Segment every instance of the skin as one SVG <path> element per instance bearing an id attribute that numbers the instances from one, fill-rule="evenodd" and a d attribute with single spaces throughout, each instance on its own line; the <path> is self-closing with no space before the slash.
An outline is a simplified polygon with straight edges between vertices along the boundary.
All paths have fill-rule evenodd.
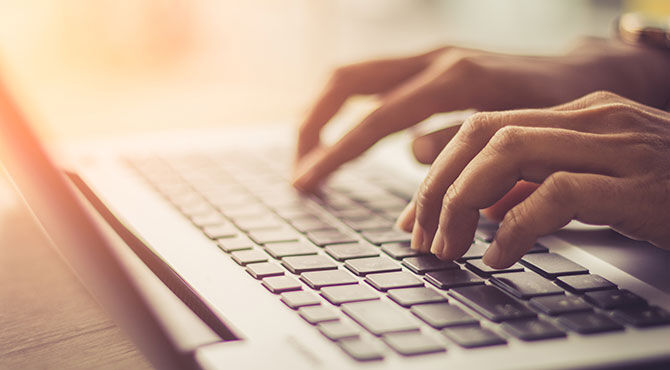
<path id="1" fill-rule="evenodd" d="M 489 217 L 502 221 L 496 238 L 484 257 L 485 264 L 498 268 L 510 266 L 532 245 L 537 237 L 553 232 L 573 219 L 593 224 L 608 225 L 631 238 L 647 240 L 661 248 L 670 249 L 669 215 L 666 211 L 670 205 L 670 114 L 666 112 L 670 96 L 670 53 L 600 40 L 587 40 L 563 56 L 549 57 L 513 56 L 449 47 L 413 57 L 365 62 L 337 70 L 299 130 L 294 185 L 301 190 L 312 191 L 341 165 L 361 154 L 386 135 L 412 126 L 434 113 L 473 108 L 480 111 L 460 125 L 417 138 L 413 145 L 414 154 L 422 163 L 432 163 L 429 173 L 411 202 L 398 219 L 398 227 L 412 232 L 412 247 L 448 260 L 459 258 L 470 247 L 481 209 Z M 351 95 L 376 94 L 381 97 L 380 107 L 332 145 L 326 145 L 319 140 L 320 131 Z"/>

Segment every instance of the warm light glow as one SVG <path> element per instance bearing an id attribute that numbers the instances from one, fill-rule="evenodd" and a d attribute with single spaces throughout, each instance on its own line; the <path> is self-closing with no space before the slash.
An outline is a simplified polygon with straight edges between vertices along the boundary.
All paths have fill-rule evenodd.
<path id="1" fill-rule="evenodd" d="M 109 0 L 24 0 L 3 2 L 0 11 L 0 50 L 16 90 L 31 115 L 47 126 L 50 133 L 57 136 L 87 135 L 167 128 L 206 127 L 263 121 L 297 122 L 334 66 L 371 57 L 403 54 L 450 43 L 515 52 L 551 53 L 561 50 L 583 34 L 608 35 L 610 21 L 621 11 L 617 1 L 607 3 L 572 0 L 533 1 L 521 0 L 503 4 L 494 0 L 481 1 L 349 0 L 327 1 L 295 0 L 286 1 L 154 0 L 119 1 Z"/>

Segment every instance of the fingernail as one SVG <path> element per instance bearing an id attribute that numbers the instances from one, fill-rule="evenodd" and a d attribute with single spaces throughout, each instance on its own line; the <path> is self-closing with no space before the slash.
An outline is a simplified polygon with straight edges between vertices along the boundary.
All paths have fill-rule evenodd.
<path id="1" fill-rule="evenodd" d="M 414 205 L 411 201 L 403 210 L 399 216 L 396 221 L 395 226 L 405 231 L 410 232 L 413 224 L 413 217 L 409 217 L 413 213 L 413 209 Z"/>
<path id="2" fill-rule="evenodd" d="M 302 171 L 293 179 L 292 184 L 295 187 L 302 190 L 308 190 L 308 188 L 312 180 L 313 175 L 313 171 L 310 171 L 310 169 L 307 169 Z"/>
<path id="3" fill-rule="evenodd" d="M 498 245 L 494 241 L 487 249 L 483 257 L 482 261 L 487 265 L 491 267 L 496 268 L 501 265 L 502 254 L 500 249 Z"/>
<path id="4" fill-rule="evenodd" d="M 421 251 L 423 247 L 424 240 L 425 234 L 422 227 L 415 221 L 413 226 L 412 233 L 411 245 L 411 249 Z"/>
<path id="5" fill-rule="evenodd" d="M 442 231 L 438 228 L 438 231 L 437 231 L 433 240 L 430 248 L 430 252 L 435 255 L 438 256 L 442 253 L 445 247 L 445 242 Z"/>

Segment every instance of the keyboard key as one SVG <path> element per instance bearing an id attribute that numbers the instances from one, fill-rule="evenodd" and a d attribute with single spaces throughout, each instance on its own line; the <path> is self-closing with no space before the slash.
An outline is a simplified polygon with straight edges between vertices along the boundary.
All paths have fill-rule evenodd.
<path id="1" fill-rule="evenodd" d="M 422 274 L 433 271 L 444 270 L 452 270 L 459 269 L 459 266 L 455 263 L 451 261 L 443 261 L 432 255 L 427 254 L 414 257 L 410 257 L 403 259 L 402 264 L 409 269 L 414 272 L 418 274 Z"/>
<path id="2" fill-rule="evenodd" d="M 400 354 L 406 356 L 418 355 L 431 353 L 444 352 L 445 350 L 444 346 L 435 339 L 419 332 L 407 332 L 403 333 L 387 334 L 382 337 L 386 344 Z"/>
<path id="3" fill-rule="evenodd" d="M 323 297 L 333 304 L 338 305 L 345 303 L 374 300 L 380 299 L 375 291 L 363 285 L 340 285 L 338 286 L 331 286 L 322 288 L 321 291 Z"/>
<path id="4" fill-rule="evenodd" d="M 346 261 L 345 266 L 347 268 L 359 276 L 363 276 L 372 273 L 380 273 L 385 272 L 400 271 L 401 267 L 386 257 L 370 257 L 368 258 L 352 259 Z"/>
<path id="5" fill-rule="evenodd" d="M 394 226 L 394 222 L 390 220 L 377 216 L 373 216 L 365 219 L 344 220 L 345 224 L 353 229 L 357 231 L 375 230 L 382 229 L 389 229 Z"/>
<path id="6" fill-rule="evenodd" d="M 604 291 L 587 292 L 584 296 L 585 300 L 599 308 L 608 310 L 626 307 L 641 306 L 647 304 L 646 300 L 627 290 L 608 290 Z"/>
<path id="7" fill-rule="evenodd" d="M 309 255 L 307 256 L 291 256 L 283 258 L 282 265 L 295 274 L 300 274 L 304 272 L 337 269 L 337 264 L 327 257 L 322 255 Z"/>
<path id="8" fill-rule="evenodd" d="M 336 322 L 325 322 L 317 325 L 318 330 L 325 336 L 331 340 L 336 341 L 344 339 L 358 338 L 360 332 L 357 326 L 347 323 L 338 321 Z"/>
<path id="9" fill-rule="evenodd" d="M 365 279 L 365 281 L 378 290 L 382 291 L 386 291 L 390 289 L 417 287 L 423 287 L 424 283 L 412 274 L 405 271 L 397 271 L 395 272 L 368 274 Z"/>
<path id="10" fill-rule="evenodd" d="M 506 340 L 497 334 L 488 329 L 478 326 L 464 326 L 462 327 L 456 327 L 446 328 L 442 330 L 443 334 L 464 348 L 475 348 L 496 345 L 506 344 Z"/>
<path id="11" fill-rule="evenodd" d="M 421 255 L 421 253 L 410 248 L 410 243 L 406 242 L 399 243 L 390 243 L 382 245 L 381 249 L 390 256 L 395 259 L 402 259 L 408 257 L 412 257 Z"/>
<path id="12" fill-rule="evenodd" d="M 479 323 L 475 318 L 458 307 L 447 303 L 438 303 L 434 304 L 416 305 L 411 308 L 411 312 L 434 328 L 440 329 L 453 326 L 474 325 Z"/>
<path id="13" fill-rule="evenodd" d="M 284 274 L 284 269 L 280 266 L 273 263 L 267 262 L 260 263 L 252 263 L 247 265 L 246 270 L 250 275 L 257 279 L 261 279 L 272 276 L 278 276 Z"/>
<path id="14" fill-rule="evenodd" d="M 494 239 L 495 237 L 496 229 L 484 228 L 480 228 L 476 230 L 475 234 L 475 238 L 479 240 L 487 243 L 491 243 Z"/>
<path id="15" fill-rule="evenodd" d="M 560 255 L 552 253 L 525 254 L 521 261 L 522 264 L 535 271 L 546 278 L 553 279 L 559 276 L 569 275 L 584 274 L 588 273 L 588 270 L 582 266 L 571 261 Z"/>
<path id="16" fill-rule="evenodd" d="M 229 253 L 233 251 L 250 249 L 256 245 L 253 242 L 245 236 L 240 235 L 236 237 L 219 239 L 217 241 L 218 246 L 224 251 Z"/>
<path id="17" fill-rule="evenodd" d="M 503 329 L 519 339 L 526 341 L 532 341 L 548 339 L 562 337 L 566 336 L 565 332 L 549 322 L 544 320 L 534 318 L 532 319 L 512 320 L 502 324 Z"/>
<path id="18" fill-rule="evenodd" d="M 210 213 L 193 216 L 191 219 L 191 222 L 198 227 L 202 227 L 219 225 L 227 223 L 227 220 L 219 213 L 215 211 Z"/>
<path id="19" fill-rule="evenodd" d="M 450 295 L 473 309 L 488 319 L 497 322 L 501 322 L 513 319 L 529 318 L 537 315 L 521 303 L 503 292 L 499 289 L 493 286 L 487 285 L 478 285 L 474 286 L 455 288 L 449 291 Z"/>
<path id="20" fill-rule="evenodd" d="M 309 306 L 305 307 L 298 308 L 298 312 L 301 317 L 311 324 L 315 325 L 319 323 L 335 321 L 339 320 L 339 318 L 336 311 L 329 307 L 321 306 Z"/>
<path id="21" fill-rule="evenodd" d="M 304 233 L 312 231 L 334 229 L 334 227 L 324 221 L 319 219 L 315 217 L 311 217 L 307 218 L 300 218 L 289 221 L 297 230 Z"/>
<path id="22" fill-rule="evenodd" d="M 357 284 L 358 280 L 348 272 L 341 270 L 328 270 L 324 271 L 316 271 L 303 273 L 300 278 L 314 289 L 320 289 L 323 287 L 340 285 Z"/>
<path id="23" fill-rule="evenodd" d="M 275 229 L 280 227 L 284 224 L 274 216 L 267 215 L 263 217 L 255 217 L 239 218 L 234 221 L 237 227 L 244 231 L 258 230 L 269 229 Z"/>
<path id="24" fill-rule="evenodd" d="M 637 327 L 649 327 L 670 324 L 670 313 L 662 308 L 654 306 L 640 306 L 636 307 L 630 307 L 617 310 L 613 312 L 613 317 L 618 320 Z"/>
<path id="25" fill-rule="evenodd" d="M 224 224 L 222 225 L 207 226 L 203 228 L 203 233 L 211 239 L 227 238 L 236 236 L 240 233 L 230 224 Z"/>
<path id="26" fill-rule="evenodd" d="M 465 254 L 458 259 L 459 261 L 463 261 L 471 259 L 478 259 L 482 258 L 489 245 L 490 244 L 480 241 L 482 240 L 475 239 L 473 243 L 470 247 L 465 253 Z"/>
<path id="27" fill-rule="evenodd" d="M 361 220 L 366 219 L 373 216 L 372 212 L 366 209 L 362 208 L 357 208 L 355 209 L 350 209 L 333 211 L 332 213 L 336 216 L 341 219 L 354 220 Z"/>
<path id="28" fill-rule="evenodd" d="M 366 302 L 360 302 L 344 304 L 341 309 L 349 316 L 374 335 L 380 335 L 397 332 L 414 331 L 419 329 L 417 323 L 408 316 L 404 310 L 386 302 L 378 301 L 370 301 Z"/>
<path id="29" fill-rule="evenodd" d="M 567 295 L 558 295 L 554 296 L 550 296 L 538 297 L 530 299 L 530 304 L 541 312 L 553 316 L 560 315 L 566 313 L 592 311 L 592 306 L 590 305 L 580 297 Z"/>
<path id="30" fill-rule="evenodd" d="M 356 239 L 338 230 L 321 230 L 317 231 L 307 232 L 307 237 L 315 244 L 322 247 L 327 245 L 336 244 L 348 243 L 355 242 Z"/>
<path id="31" fill-rule="evenodd" d="M 216 204 L 217 208 L 226 216 L 232 219 L 253 217 L 254 216 L 260 215 L 260 216 L 268 214 L 269 211 L 266 207 L 259 203 L 258 204 L 252 203 L 250 204 L 244 203 L 239 205 L 227 204 Z"/>
<path id="32" fill-rule="evenodd" d="M 307 242 L 300 241 L 298 242 L 272 243 L 265 244 L 264 249 L 273 257 L 279 259 L 290 256 L 298 256 L 313 255 L 317 254 L 318 249 L 312 245 Z"/>
<path id="33" fill-rule="evenodd" d="M 257 243 L 260 244 L 264 244 L 278 242 L 284 242 L 297 241 L 298 237 L 295 231 L 285 228 L 287 229 L 265 230 L 257 230 L 249 232 L 249 237 Z"/>
<path id="34" fill-rule="evenodd" d="M 531 249 L 526 252 L 526 254 L 537 253 L 548 253 L 549 251 L 549 249 L 543 245 L 539 243 L 535 243 L 531 248 Z"/>
<path id="35" fill-rule="evenodd" d="M 426 273 L 425 280 L 439 288 L 444 290 L 458 287 L 484 284 L 484 280 L 470 271 L 458 269 L 459 270 L 446 270 L 430 272 Z"/>
<path id="36" fill-rule="evenodd" d="M 591 334 L 610 331 L 622 330 L 623 327 L 608 317 L 598 313 L 588 312 L 582 312 L 578 313 L 572 313 L 561 315 L 559 318 L 559 323 L 564 326 L 573 331 L 575 331 L 581 334 Z"/>
<path id="37" fill-rule="evenodd" d="M 617 289 L 616 285 L 601 276 L 592 274 L 585 274 L 583 275 L 564 276 L 556 279 L 557 284 L 565 288 L 574 293 L 578 294 L 591 291 L 613 289 Z"/>
<path id="38" fill-rule="evenodd" d="M 339 346 L 349 355 L 356 360 L 361 361 L 371 361 L 383 359 L 383 353 L 377 344 L 368 340 L 358 339 L 349 339 L 338 341 Z"/>
<path id="39" fill-rule="evenodd" d="M 295 279 L 291 277 L 287 276 L 275 276 L 262 279 L 262 285 L 264 285 L 267 289 L 276 294 L 288 291 L 302 290 L 302 285 Z"/>
<path id="40" fill-rule="evenodd" d="M 408 307 L 419 304 L 446 302 L 446 298 L 434 290 L 426 287 L 417 287 L 413 288 L 393 289 L 388 292 L 389 299 L 390 298 L 402 306 Z"/>
<path id="41" fill-rule="evenodd" d="M 215 209 L 203 200 L 204 201 L 196 203 L 190 204 L 186 204 L 178 207 L 181 213 L 182 213 L 188 217 L 192 218 L 198 216 L 205 215 L 216 211 Z"/>
<path id="42" fill-rule="evenodd" d="M 411 234 L 406 232 L 393 229 L 388 230 L 378 230 L 364 231 L 361 233 L 363 237 L 373 244 L 379 245 L 387 243 L 398 242 L 409 242 L 411 239 Z"/>
<path id="43" fill-rule="evenodd" d="M 304 291 L 289 291 L 281 294 L 280 300 L 284 303 L 291 308 L 295 309 L 306 306 L 311 306 L 320 305 L 321 302 L 319 298 L 312 293 Z"/>
<path id="44" fill-rule="evenodd" d="M 291 222 L 294 220 L 316 218 L 313 212 L 310 211 L 303 206 L 295 206 L 290 206 L 274 207 L 274 211 L 281 217 Z"/>
<path id="45" fill-rule="evenodd" d="M 548 280 L 530 271 L 508 273 L 495 276 L 491 279 L 492 283 L 507 292 L 521 299 L 528 299 L 534 297 L 560 294 L 564 294 L 563 290 Z"/>
<path id="46" fill-rule="evenodd" d="M 483 263 L 482 259 L 471 259 L 466 262 L 466 267 L 481 276 L 486 277 L 490 276 L 494 274 L 500 274 L 514 272 L 519 272 L 524 270 L 522 265 L 516 263 L 511 266 L 507 268 L 501 269 L 496 269 L 489 266 Z"/>
<path id="47" fill-rule="evenodd" d="M 373 257 L 379 255 L 378 250 L 374 247 L 367 245 L 355 243 L 356 244 L 340 244 L 325 246 L 325 252 L 338 261 L 342 261 L 353 258 Z"/>
<path id="48" fill-rule="evenodd" d="M 264 262 L 268 261 L 268 256 L 264 252 L 257 250 L 241 250 L 239 251 L 235 251 L 231 252 L 231 256 L 233 260 L 237 263 L 242 266 L 246 266 L 247 264 L 254 263 Z"/>

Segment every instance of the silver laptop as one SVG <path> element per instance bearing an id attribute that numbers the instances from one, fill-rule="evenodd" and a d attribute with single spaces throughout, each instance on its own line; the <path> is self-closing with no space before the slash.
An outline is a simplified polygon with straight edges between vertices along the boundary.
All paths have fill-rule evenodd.
<path id="1" fill-rule="evenodd" d="M 542 238 L 519 263 L 505 270 L 492 270 L 480 261 L 495 232 L 495 224 L 482 220 L 470 250 L 459 261 L 447 262 L 410 250 L 408 235 L 393 229 L 393 220 L 409 200 L 422 175 L 390 140 L 334 175 L 318 195 L 298 194 L 288 185 L 292 130 L 281 125 L 260 129 L 177 133 L 73 144 L 58 148 L 58 158 L 48 155 L 5 91 L 0 88 L 0 160 L 21 194 L 61 254 L 84 283 L 157 368 L 258 369 L 378 368 L 421 369 L 437 368 L 514 369 L 668 366 L 670 359 L 670 253 L 627 239 L 607 229 L 572 227 Z"/>

